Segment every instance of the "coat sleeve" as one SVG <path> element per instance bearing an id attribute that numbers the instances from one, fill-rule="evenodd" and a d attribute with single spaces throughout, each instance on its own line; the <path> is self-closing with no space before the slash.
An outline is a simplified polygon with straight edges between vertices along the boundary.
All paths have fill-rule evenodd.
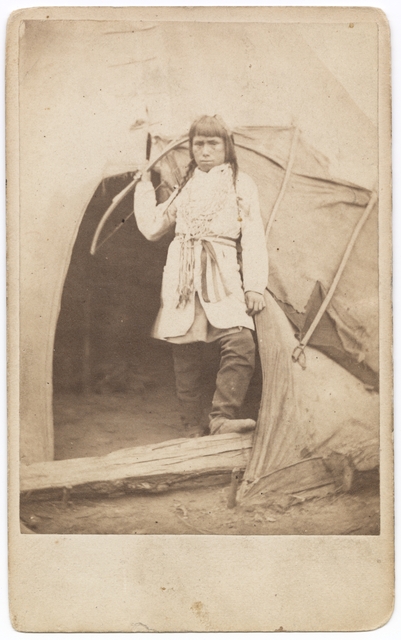
<path id="1" fill-rule="evenodd" d="M 141 233 L 150 241 L 157 241 L 176 223 L 176 208 L 174 203 L 168 206 L 175 195 L 175 191 L 167 201 L 159 205 L 156 204 L 156 199 L 152 182 L 144 181 L 137 184 L 134 196 L 134 211 L 138 227 Z"/>
<path id="2" fill-rule="evenodd" d="M 244 292 L 253 291 L 263 294 L 268 282 L 268 256 L 266 244 L 264 227 L 260 212 L 259 199 L 257 187 L 253 181 L 249 176 L 242 174 L 242 179 L 238 185 L 237 192 L 239 199 L 239 205 L 242 219 L 241 226 L 241 236 L 242 258 L 243 278 Z"/>

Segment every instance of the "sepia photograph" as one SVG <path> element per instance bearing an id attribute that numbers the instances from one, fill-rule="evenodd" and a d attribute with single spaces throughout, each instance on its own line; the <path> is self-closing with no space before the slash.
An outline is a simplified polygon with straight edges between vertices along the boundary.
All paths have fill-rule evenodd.
<path id="1" fill-rule="evenodd" d="M 10 443 L 19 534 L 29 545 L 50 535 L 85 540 L 151 540 L 157 534 L 163 541 L 221 536 L 224 545 L 249 540 L 309 538 L 382 540 L 384 530 L 391 558 L 391 490 L 392 472 L 390 87 L 383 80 L 390 68 L 388 24 L 382 11 L 374 9 L 315 9 L 271 15 L 257 8 L 139 9 L 42 9 L 13 14 L 8 32 L 8 146 L 10 313 L 15 322 L 10 331 Z M 391 565 L 377 606 L 384 616 L 390 609 Z M 70 631 L 76 628 L 33 625 L 24 622 L 21 630 Z M 232 628 L 216 621 L 209 630 L 248 630 L 248 621 Z M 183 630 L 179 624 L 162 624 L 156 630 Z M 348 621 L 342 629 L 364 627 Z M 253 630 L 271 629 L 258 621 Z M 204 622 L 200 601 L 199 630 Z"/>

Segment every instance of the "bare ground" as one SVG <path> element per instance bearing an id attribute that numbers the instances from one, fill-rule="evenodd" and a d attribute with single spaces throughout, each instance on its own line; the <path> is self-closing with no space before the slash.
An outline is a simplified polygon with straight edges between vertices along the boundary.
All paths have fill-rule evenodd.
<path id="1" fill-rule="evenodd" d="M 178 490 L 155 495 L 135 495 L 106 499 L 73 499 L 68 502 L 56 501 L 39 502 L 27 501 L 21 504 L 21 521 L 35 533 L 58 534 L 159 534 L 325 535 L 379 535 L 379 481 L 377 471 L 356 474 L 351 492 L 323 496 L 284 508 L 253 508 L 248 511 L 241 507 L 227 508 L 229 486 L 218 479 L 209 486 Z M 172 377 L 164 375 L 162 384 L 158 379 L 149 385 L 139 386 L 135 392 L 83 395 L 59 395 L 55 398 L 54 409 L 55 413 L 56 459 L 95 456 L 101 456 L 118 449 L 185 437 L 185 429 L 181 426 L 175 397 Z"/>

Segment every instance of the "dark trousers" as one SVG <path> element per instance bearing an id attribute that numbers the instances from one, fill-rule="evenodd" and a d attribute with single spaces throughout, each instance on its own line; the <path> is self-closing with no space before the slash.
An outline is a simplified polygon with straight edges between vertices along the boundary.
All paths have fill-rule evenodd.
<path id="1" fill-rule="evenodd" d="M 220 417 L 235 419 L 244 401 L 255 366 L 255 346 L 251 331 L 245 327 L 240 331 L 223 336 L 218 340 L 220 349 L 220 362 L 209 420 Z M 200 424 L 202 417 L 202 359 L 203 343 L 198 342 L 181 345 L 172 344 L 177 396 L 180 404 L 182 418 L 185 424 L 192 425 Z"/>

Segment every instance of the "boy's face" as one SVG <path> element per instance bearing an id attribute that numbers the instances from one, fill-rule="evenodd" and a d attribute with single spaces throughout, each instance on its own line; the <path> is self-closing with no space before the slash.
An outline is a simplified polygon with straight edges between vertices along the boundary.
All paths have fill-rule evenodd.
<path id="1" fill-rule="evenodd" d="M 193 140 L 192 150 L 195 161 L 200 170 L 207 172 L 214 167 L 223 164 L 225 161 L 225 144 L 223 139 L 219 137 L 195 136 Z"/>

